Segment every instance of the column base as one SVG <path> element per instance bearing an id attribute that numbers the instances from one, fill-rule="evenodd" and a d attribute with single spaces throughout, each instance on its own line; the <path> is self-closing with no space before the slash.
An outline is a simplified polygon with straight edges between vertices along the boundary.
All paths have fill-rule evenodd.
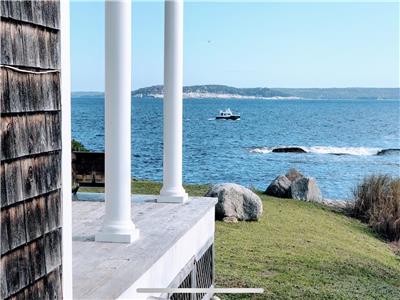
<path id="1" fill-rule="evenodd" d="M 139 238 L 139 231 L 133 224 L 128 224 L 127 228 L 121 228 L 121 226 L 107 225 L 102 228 L 95 236 L 95 241 L 98 242 L 124 243 L 131 243 Z"/>
<path id="2" fill-rule="evenodd" d="M 187 193 L 182 193 L 184 194 L 176 195 L 162 195 L 162 194 L 157 198 L 157 202 L 160 203 L 183 203 L 188 202 L 189 198 Z"/>

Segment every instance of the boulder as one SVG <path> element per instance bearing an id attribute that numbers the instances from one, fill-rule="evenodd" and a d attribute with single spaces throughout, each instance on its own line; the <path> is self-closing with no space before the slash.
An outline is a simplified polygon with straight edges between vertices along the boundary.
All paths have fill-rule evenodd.
<path id="1" fill-rule="evenodd" d="M 222 220 L 223 222 L 228 223 L 238 223 L 238 219 L 236 217 L 230 216 L 228 217 L 224 217 Z"/>
<path id="2" fill-rule="evenodd" d="M 307 153 L 307 151 L 302 148 L 298 147 L 282 147 L 280 148 L 275 148 L 271 151 L 273 152 L 280 153 Z"/>
<path id="3" fill-rule="evenodd" d="M 283 198 L 289 198 L 291 197 L 290 188 L 292 182 L 285 176 L 284 175 L 280 175 L 273 180 L 264 193 L 271 196 Z"/>
<path id="4" fill-rule="evenodd" d="M 314 178 L 310 178 L 304 177 L 298 179 L 292 183 L 290 188 L 291 192 L 291 196 L 293 199 L 306 201 L 317 202 L 322 202 L 323 198 L 320 190 Z"/>
<path id="5" fill-rule="evenodd" d="M 293 168 L 291 169 L 289 169 L 285 176 L 292 182 L 296 181 L 296 180 L 304 177 L 304 175 L 300 172 L 297 170 Z"/>
<path id="6" fill-rule="evenodd" d="M 234 218 L 241 221 L 244 220 L 246 221 L 257 220 L 261 217 L 263 210 L 263 206 L 260 197 L 250 190 L 240 185 L 232 183 L 225 183 L 212 186 L 206 194 L 205 197 L 218 197 L 218 202 L 216 205 L 216 219 L 225 219 L 227 221 L 234 222 Z"/>

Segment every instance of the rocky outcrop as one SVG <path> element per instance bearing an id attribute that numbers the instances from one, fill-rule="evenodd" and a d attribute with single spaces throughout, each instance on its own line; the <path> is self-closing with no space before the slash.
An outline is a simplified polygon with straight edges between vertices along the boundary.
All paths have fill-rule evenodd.
<path id="1" fill-rule="evenodd" d="M 297 147 L 283 147 L 279 148 L 275 148 L 271 151 L 273 152 L 280 153 L 308 153 L 303 148 Z"/>
<path id="2" fill-rule="evenodd" d="M 323 198 L 320 190 L 314 178 L 304 177 L 304 175 L 295 169 L 290 169 L 285 175 L 281 175 L 274 179 L 271 183 L 266 189 L 265 194 L 276 197 L 283 198 L 292 198 L 298 200 L 317 202 L 322 202 Z"/>
<path id="3" fill-rule="evenodd" d="M 232 183 L 225 183 L 212 186 L 206 194 L 205 197 L 218 197 L 218 202 L 216 205 L 216 219 L 223 219 L 227 222 L 235 222 L 235 218 L 237 220 L 251 221 L 258 220 L 261 216 L 263 212 L 263 206 L 260 197 L 250 190 L 240 185 Z"/>
<path id="4" fill-rule="evenodd" d="M 314 178 L 303 177 L 296 180 L 292 183 L 290 187 L 291 191 L 291 197 L 296 200 L 308 201 L 313 202 L 322 202 L 323 198 L 320 190 Z"/>

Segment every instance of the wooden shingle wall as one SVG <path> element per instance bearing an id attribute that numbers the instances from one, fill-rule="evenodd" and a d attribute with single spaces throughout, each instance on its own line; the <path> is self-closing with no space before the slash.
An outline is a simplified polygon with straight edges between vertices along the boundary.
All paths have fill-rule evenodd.
<path id="1" fill-rule="evenodd" d="M 61 275 L 61 137 L 60 62 L 60 39 L 59 24 L 60 10 L 59 0 L 43 1 L 6 1 L 0 0 L 0 58 L 1 142 L 1 261 L 0 278 L 1 282 L 0 299 L 51 299 L 62 298 Z"/>

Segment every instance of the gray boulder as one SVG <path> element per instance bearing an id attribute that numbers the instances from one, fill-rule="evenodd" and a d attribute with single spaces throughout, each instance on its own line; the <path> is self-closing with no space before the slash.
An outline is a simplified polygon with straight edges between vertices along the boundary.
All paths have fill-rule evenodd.
<path id="1" fill-rule="evenodd" d="M 296 169 L 292 168 L 293 169 L 289 169 L 285 176 L 292 182 L 296 181 L 296 180 L 304 177 L 304 175 Z"/>
<path id="2" fill-rule="evenodd" d="M 291 195 L 293 199 L 305 201 L 318 202 L 322 202 L 323 200 L 321 192 L 314 178 L 310 178 L 304 177 L 298 179 L 292 183 L 290 188 L 291 190 Z"/>
<path id="3" fill-rule="evenodd" d="M 235 217 L 232 216 L 228 217 L 224 217 L 222 220 L 223 222 L 228 223 L 238 223 L 238 219 Z"/>
<path id="4" fill-rule="evenodd" d="M 232 183 L 225 183 L 212 186 L 206 194 L 205 197 L 218 197 L 218 202 L 216 206 L 216 219 L 224 219 L 230 222 L 234 222 L 234 217 L 238 220 L 244 220 L 246 221 L 257 220 L 261 217 L 263 210 L 263 206 L 260 197 L 250 190 L 240 185 Z"/>
<path id="5" fill-rule="evenodd" d="M 292 168 L 293 169 L 289 169 L 286 175 L 281 175 L 274 179 L 271 183 L 267 188 L 265 192 L 265 194 L 276 197 L 283 198 L 291 198 L 291 187 L 290 187 L 293 182 L 299 179 L 304 177 L 304 175 L 297 170 Z"/>
<path id="6" fill-rule="evenodd" d="M 273 180 L 264 193 L 271 196 L 283 198 L 291 198 L 290 187 L 292 183 L 286 176 L 282 175 L 280 175 Z"/>

